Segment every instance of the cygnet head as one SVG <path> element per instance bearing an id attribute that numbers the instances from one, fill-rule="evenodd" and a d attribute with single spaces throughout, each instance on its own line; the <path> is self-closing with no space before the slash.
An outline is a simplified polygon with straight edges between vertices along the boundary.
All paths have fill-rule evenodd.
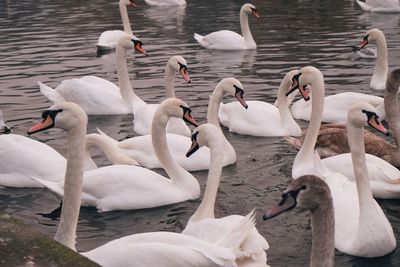
<path id="1" fill-rule="evenodd" d="M 387 135 L 389 134 L 387 130 L 379 119 L 379 117 L 376 112 L 376 109 L 370 104 L 365 102 L 361 102 L 354 105 L 349 109 L 347 118 L 348 122 L 356 127 L 361 128 L 365 126 L 366 125 L 368 125 L 383 133 Z"/>
<path id="2" fill-rule="evenodd" d="M 74 129 L 84 127 L 86 130 L 88 118 L 87 115 L 83 109 L 78 105 L 74 103 L 70 102 L 61 102 L 63 103 L 54 104 L 47 110 L 42 113 L 42 121 L 38 123 L 34 126 L 29 129 L 27 133 L 31 134 L 45 130 L 53 127 L 63 129 L 67 131 Z"/>
<path id="3" fill-rule="evenodd" d="M 248 14 L 251 14 L 257 18 L 261 17 L 260 16 L 256 8 L 253 4 L 247 3 L 245 4 L 241 7 L 241 12 L 243 11 Z"/>
<path id="4" fill-rule="evenodd" d="M 119 47 L 120 48 L 124 48 L 126 50 L 134 49 L 139 52 L 147 56 L 148 56 L 148 54 L 144 48 L 142 46 L 143 44 L 140 39 L 133 35 L 128 34 L 124 34 L 123 36 L 119 38 L 117 45 L 117 51 Z"/>
<path id="5" fill-rule="evenodd" d="M 265 220 L 272 218 L 284 212 L 294 208 L 294 207 L 298 207 L 302 209 L 308 209 L 312 212 L 328 204 L 332 205 L 332 200 L 329 187 L 322 179 L 314 175 L 304 175 L 294 180 L 287 188 L 283 193 L 280 201 L 277 206 L 269 209 L 263 217 L 264 221 Z"/>
<path id="6" fill-rule="evenodd" d="M 225 94 L 229 94 L 233 96 L 239 101 L 241 105 L 247 109 L 248 107 L 244 98 L 244 93 L 243 86 L 240 81 L 234 78 L 224 78 L 218 83 L 217 88 L 221 88 L 224 92 Z"/>
<path id="7" fill-rule="evenodd" d="M 188 71 L 188 69 L 186 61 L 183 57 L 179 55 L 175 55 L 170 58 L 167 63 L 167 66 L 171 67 L 175 72 L 179 72 L 181 74 L 183 78 L 186 82 L 191 83 L 191 80 Z"/>
<path id="8" fill-rule="evenodd" d="M 223 140 L 222 133 L 220 129 L 214 125 L 209 123 L 206 123 L 199 126 L 195 129 L 193 131 L 191 139 L 192 140 L 192 144 L 187 153 L 186 152 L 186 157 L 189 157 L 194 153 L 200 148 L 203 146 L 213 147 L 222 151 L 223 144 Z"/>
<path id="9" fill-rule="evenodd" d="M 162 101 L 157 109 L 156 114 L 153 116 L 159 116 L 158 114 L 170 117 L 182 118 L 185 121 L 197 127 L 200 124 L 192 117 L 191 112 L 192 112 L 190 108 L 185 102 L 180 99 L 176 98 L 168 98 L 163 101 Z"/>

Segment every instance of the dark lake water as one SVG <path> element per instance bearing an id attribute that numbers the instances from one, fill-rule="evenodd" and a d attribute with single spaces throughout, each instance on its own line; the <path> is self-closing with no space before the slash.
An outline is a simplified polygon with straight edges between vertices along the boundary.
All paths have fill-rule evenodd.
<path id="1" fill-rule="evenodd" d="M 253 1 L 262 16 L 258 20 L 250 17 L 250 27 L 258 47 L 256 51 L 231 52 L 211 51 L 202 48 L 194 40 L 193 33 L 205 34 L 222 28 L 240 31 L 238 13 L 243 1 L 188 0 L 186 8 L 153 8 L 138 0 L 140 7 L 129 11 L 133 31 L 142 41 L 150 56 L 135 55 L 129 58 L 128 67 L 133 87 L 141 98 L 150 103 L 155 103 L 164 98 L 163 81 L 164 65 L 171 55 L 180 54 L 187 59 L 192 82 L 189 86 L 180 79 L 176 81 L 177 96 L 185 100 L 193 109 L 193 115 L 201 122 L 206 121 L 206 110 L 210 94 L 217 83 L 223 78 L 233 76 L 243 82 L 246 99 L 273 102 L 280 81 L 288 70 L 308 65 L 318 67 L 324 74 L 328 94 L 352 91 L 383 95 L 368 88 L 375 61 L 370 59 L 357 59 L 350 51 L 349 46 L 358 44 L 365 31 L 374 27 L 380 28 L 386 35 L 389 53 L 389 69 L 394 70 L 400 61 L 399 43 L 400 39 L 399 14 L 364 14 L 352 0 L 328 1 L 295 0 Z M 117 83 L 113 53 L 97 58 L 95 44 L 102 31 L 122 28 L 116 0 L 80 1 L 76 0 L 0 1 L 0 107 L 7 123 L 15 133 L 25 135 L 26 131 L 50 104 L 40 93 L 37 84 L 38 79 L 55 88 L 61 80 L 86 75 L 96 75 Z M 216 215 L 246 214 L 253 208 L 257 209 L 257 228 L 269 242 L 268 263 L 273 266 L 304 266 L 308 264 L 311 247 L 311 230 L 308 213 L 290 212 L 266 223 L 261 218 L 266 208 L 276 203 L 282 191 L 291 180 L 291 166 L 297 151 L 288 145 L 283 138 L 256 138 L 226 132 L 227 137 L 236 149 L 238 160 L 235 165 L 224 168 L 216 206 Z M 162 230 L 180 232 L 201 200 L 197 200 L 153 209 L 99 213 L 93 208 L 82 208 L 78 228 L 77 248 L 81 251 L 89 250 L 115 238 L 135 233 Z M 44 189 L 22 189 L 0 188 L 0 212 L 7 212 L 51 236 L 55 233 L 59 218 L 45 215 L 58 207 L 59 200 Z M 118 140 L 132 136 L 132 115 L 115 116 L 90 116 L 88 132 L 95 132 L 96 126 Z M 360 259 L 336 252 L 335 266 L 400 266 L 400 248 L 393 253 L 379 259 Z M 379 201 L 393 227 L 398 241 L 400 243 L 400 200 Z M 65 154 L 65 134 L 60 130 L 52 130 L 32 137 L 48 144 Z M 94 151 L 94 159 L 100 165 L 106 165 L 107 161 L 101 153 Z M 204 189 L 207 171 L 194 173 Z M 306 127 L 306 122 L 299 123 Z"/>

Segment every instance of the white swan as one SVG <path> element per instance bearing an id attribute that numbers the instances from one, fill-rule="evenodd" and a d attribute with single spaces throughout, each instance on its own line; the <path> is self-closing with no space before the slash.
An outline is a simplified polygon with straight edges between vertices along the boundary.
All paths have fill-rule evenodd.
<path id="1" fill-rule="evenodd" d="M 6 125 L 3 118 L 3 114 L 1 110 L 0 111 L 0 135 L 3 134 L 7 134 L 11 133 L 11 129 Z"/>
<path id="2" fill-rule="evenodd" d="M 188 158 L 201 147 L 206 146 L 210 148 L 210 157 L 211 165 L 209 170 L 205 192 L 202 200 L 199 206 L 195 212 L 190 218 L 185 228 L 182 233 L 188 235 L 213 243 L 220 238 L 220 236 L 232 231 L 236 224 L 240 222 L 244 217 L 240 215 L 231 215 L 220 218 L 215 218 L 214 209 L 222 168 L 224 137 L 221 131 L 214 125 L 208 123 L 199 126 L 193 131 L 192 140 L 192 144 L 187 154 Z M 237 259 L 238 266 L 266 266 L 267 259 L 265 251 L 270 248 L 265 238 L 260 235 L 255 227 L 240 245 L 240 249 L 244 256 Z"/>
<path id="3" fill-rule="evenodd" d="M 165 68 L 165 83 L 166 97 L 175 97 L 174 78 L 176 72 L 180 73 L 185 81 L 189 83 L 191 82 L 190 78 L 188 73 L 186 60 L 181 56 L 177 55 L 171 57 L 168 61 Z M 150 134 L 151 130 L 151 125 L 153 118 L 155 112 L 159 104 L 146 104 L 138 107 L 134 113 L 133 129 L 135 133 L 139 135 L 143 135 Z M 190 136 L 191 132 L 187 125 L 179 118 L 171 118 L 168 124 L 167 128 L 167 132 L 172 133 L 188 136 Z"/>
<path id="4" fill-rule="evenodd" d="M 152 141 L 154 145 L 154 151 L 163 167 L 169 176 L 169 178 L 163 176 L 157 173 L 142 167 L 126 165 L 116 165 L 108 166 L 85 172 L 83 186 L 82 205 L 87 206 L 93 206 L 102 211 L 139 209 L 156 207 L 198 198 L 200 194 L 200 187 L 198 182 L 195 177 L 178 165 L 170 154 L 167 144 L 165 128 L 170 117 L 179 117 L 190 123 L 197 125 L 197 123 L 190 114 L 191 110 L 182 100 L 174 98 L 168 98 L 161 103 L 154 117 L 152 128 Z M 64 189 L 63 184 L 45 181 L 35 178 L 57 195 L 63 195 Z"/>
<path id="5" fill-rule="evenodd" d="M 97 44 L 96 44 L 98 51 L 114 49 L 116 47 L 118 40 L 126 34 L 132 35 L 132 31 L 127 10 L 127 6 L 131 6 L 136 7 L 135 1 L 131 0 L 120 0 L 119 3 L 119 8 L 122 21 L 123 25 L 123 30 L 110 30 L 102 32 L 102 33 L 99 38 Z"/>
<path id="6" fill-rule="evenodd" d="M 374 70 L 370 83 L 370 88 L 377 90 L 384 90 L 386 87 L 386 81 L 388 73 L 388 57 L 387 44 L 386 39 L 384 34 L 380 29 L 374 28 L 375 29 L 368 30 L 364 36 L 361 45 L 359 49 L 363 48 L 371 41 L 376 43 L 377 51 L 377 57 L 375 65 Z"/>
<path id="7" fill-rule="evenodd" d="M 145 0 L 145 1 L 148 5 L 161 7 L 172 6 L 185 6 L 186 4 L 186 0 Z"/>
<path id="8" fill-rule="evenodd" d="M 356 0 L 357 3 L 363 11 L 376 12 L 385 12 L 387 13 L 400 12 L 400 5 L 399 0 L 366 0 L 365 2 L 359 1 L 361 0 Z"/>
<path id="9" fill-rule="evenodd" d="M 101 142 L 101 145 L 109 147 L 108 151 L 113 151 L 116 153 L 109 153 L 105 152 L 108 159 L 114 163 L 113 156 L 121 153 L 136 160 L 141 165 L 150 168 L 158 168 L 163 167 L 155 155 L 153 146 L 149 135 L 134 137 L 119 142 L 101 132 L 97 139 L 93 141 L 93 144 Z M 185 136 L 173 134 L 168 134 L 167 137 L 168 146 L 174 159 L 187 171 L 192 171 L 209 169 L 210 163 L 210 155 L 207 148 L 203 148 L 191 158 L 185 158 L 185 146 L 189 146 L 191 142 L 190 138 Z M 218 111 L 224 95 L 228 95 L 235 96 L 242 105 L 247 108 L 247 104 L 243 98 L 244 93 L 242 84 L 236 78 L 225 78 L 218 83 L 211 95 L 207 113 L 207 121 L 215 125 L 220 128 L 218 117 Z M 223 166 L 227 166 L 236 162 L 236 153 L 229 141 L 225 138 Z"/>
<path id="10" fill-rule="evenodd" d="M 239 245 L 254 227 L 254 219 L 250 213 L 246 218 L 236 225 L 232 232 L 227 233 L 214 243 L 210 243 L 182 234 L 166 232 L 158 232 L 144 233 L 128 236 L 109 242 L 102 246 L 81 254 L 104 266 L 131 266 L 137 267 L 160 266 L 167 267 L 206 266 L 235 266 L 235 259 L 240 256 Z M 69 138 L 69 149 L 70 153 L 68 157 L 67 170 L 65 174 L 65 192 L 59 226 L 55 235 L 55 240 L 76 251 L 75 244 L 76 232 L 81 200 L 83 177 L 83 166 L 82 161 L 84 154 L 84 145 L 87 123 L 87 115 L 75 104 L 66 102 L 54 105 L 44 114 L 45 119 L 27 132 L 33 133 L 44 130 L 50 127 L 57 127 L 67 130 Z"/>
<path id="11" fill-rule="evenodd" d="M 380 158 L 370 154 L 366 154 L 366 165 L 370 176 L 372 191 L 375 197 L 384 198 L 400 198 L 400 171 L 395 167 L 386 161 Z M 316 93 L 317 94 L 312 101 L 312 111 L 310 123 L 302 146 L 298 155 L 302 155 L 304 150 L 314 151 L 315 146 L 320 127 L 321 115 L 316 113 L 318 112 L 322 113 L 323 107 L 323 101 L 322 101 L 324 90 L 322 93 L 318 91 L 320 87 L 316 89 L 311 88 L 312 94 Z M 345 153 L 323 159 L 322 162 L 324 167 L 336 172 L 340 173 L 351 180 L 355 180 L 355 174 L 353 168 L 353 163 L 351 159 L 351 153 Z M 374 116 L 369 115 L 371 120 L 369 122 L 372 127 L 373 123 L 378 121 L 379 116 L 375 114 Z M 348 131 L 349 143 L 348 141 L 351 150 L 350 133 Z M 365 147 L 364 143 L 363 134 L 360 138 L 363 142 L 363 147 Z M 306 71 L 311 73 L 313 72 L 306 69 Z M 299 79 L 296 75 L 294 79 Z M 309 156 L 310 152 L 305 154 Z M 315 117 L 313 120 L 313 112 Z M 300 158 L 298 161 L 301 162 Z M 302 73 L 300 77 L 301 80 Z"/>
<path id="12" fill-rule="evenodd" d="M 348 129 L 352 159 L 354 163 L 355 183 L 338 172 L 334 172 L 325 167 L 324 162 L 320 160 L 318 154 L 314 155 L 314 146 L 321 122 L 321 116 L 323 108 L 323 98 L 325 90 L 323 75 L 318 69 L 309 66 L 299 70 L 300 75 L 299 80 L 300 88 L 310 84 L 313 96 L 313 108 L 308 132 L 303 145 L 296 157 L 293 164 L 292 175 L 295 179 L 305 175 L 312 174 L 322 177 L 329 186 L 333 198 L 335 217 L 335 246 L 338 250 L 351 255 L 365 257 L 377 257 L 385 255 L 393 251 L 396 246 L 396 240 L 394 236 L 392 227 L 380 207 L 372 196 L 366 164 L 362 133 L 364 124 L 368 122 L 382 130 L 384 129 L 379 121 L 375 121 L 374 108 L 367 103 L 356 104 L 349 112 Z M 336 166 L 335 171 L 339 171 L 343 166 Z"/>
<path id="13" fill-rule="evenodd" d="M 248 14 L 251 14 L 258 18 L 259 15 L 255 6 L 251 4 L 247 3 L 242 6 L 240 12 L 240 23 L 241 27 L 242 35 L 232 31 L 228 30 L 222 30 L 214 32 L 204 36 L 194 33 L 194 37 L 200 45 L 204 47 L 209 49 L 226 50 L 239 50 L 256 49 L 257 46 L 251 34 L 248 22 Z"/>
<path id="14" fill-rule="evenodd" d="M 241 134 L 256 136 L 284 136 L 288 135 L 297 136 L 301 135 L 301 128 L 293 118 L 290 112 L 286 95 L 285 95 L 290 86 L 292 78 L 298 71 L 296 70 L 292 70 L 286 74 L 280 85 L 277 95 L 277 100 L 278 108 L 275 106 L 269 103 L 261 101 L 245 101 L 248 105 L 248 109 L 244 110 L 240 107 L 240 103 L 236 102 L 221 105 L 219 112 L 219 119 L 222 125 L 229 128 L 229 131 L 235 132 Z M 261 116 L 263 119 L 259 120 Z"/>
<path id="15" fill-rule="evenodd" d="M 140 106 L 146 103 L 134 93 L 129 78 L 127 66 L 127 51 L 132 48 L 146 55 L 147 53 L 142 46 L 142 42 L 134 36 L 127 34 L 119 40 L 116 51 L 117 70 L 119 86 L 105 79 L 94 76 L 85 76 L 81 78 L 70 79 L 62 81 L 60 85 L 53 89 L 38 81 L 41 93 L 47 97 L 52 103 L 58 103 L 67 101 L 79 104 L 85 111 L 89 115 L 100 115 L 123 114 L 128 114 Z"/>
<path id="16" fill-rule="evenodd" d="M 328 185 L 319 177 L 312 175 L 305 175 L 291 182 L 282 195 L 282 198 L 277 206 L 269 209 L 262 219 L 266 220 L 272 218 L 295 207 L 299 207 L 301 209 L 306 209 L 310 210 L 312 229 L 312 249 L 310 263 L 310 267 L 318 267 L 322 266 L 327 267 L 333 267 L 334 265 L 335 248 L 334 241 L 335 223 L 333 203 L 331 194 Z"/>

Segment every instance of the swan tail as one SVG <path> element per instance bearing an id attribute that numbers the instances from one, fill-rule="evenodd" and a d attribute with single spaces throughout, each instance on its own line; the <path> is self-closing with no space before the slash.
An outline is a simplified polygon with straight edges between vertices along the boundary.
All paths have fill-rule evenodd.
<path id="1" fill-rule="evenodd" d="M 298 138 L 290 136 L 285 136 L 287 137 L 284 137 L 287 142 L 294 147 L 299 150 L 300 150 L 300 149 L 302 145 L 302 140 Z"/>
<path id="2" fill-rule="evenodd" d="M 90 146 L 95 146 L 101 149 L 109 161 L 113 164 L 133 165 L 135 166 L 140 165 L 136 160 L 123 154 L 121 150 L 118 146 L 118 141 L 110 137 L 99 129 L 98 128 L 99 134 L 94 133 L 86 135 L 86 146 L 88 151 Z"/>
<path id="3" fill-rule="evenodd" d="M 356 1 L 358 5 L 359 5 L 362 10 L 367 11 L 371 11 L 371 7 L 364 2 L 357 0 Z"/>
<path id="4" fill-rule="evenodd" d="M 56 90 L 50 87 L 39 81 L 38 80 L 39 89 L 40 87 L 40 92 L 50 100 L 51 102 L 56 103 L 64 102 L 66 101 L 64 97 Z"/>
<path id="5" fill-rule="evenodd" d="M 34 176 L 30 176 L 31 178 L 32 179 L 41 184 L 46 188 L 50 190 L 53 193 L 59 198 L 62 200 L 64 192 L 63 188 L 61 187 L 59 183 L 45 180 Z"/>
<path id="6" fill-rule="evenodd" d="M 194 38 L 195 38 L 197 42 L 201 44 L 203 40 L 202 40 L 204 36 L 200 35 L 196 33 L 194 33 Z"/>

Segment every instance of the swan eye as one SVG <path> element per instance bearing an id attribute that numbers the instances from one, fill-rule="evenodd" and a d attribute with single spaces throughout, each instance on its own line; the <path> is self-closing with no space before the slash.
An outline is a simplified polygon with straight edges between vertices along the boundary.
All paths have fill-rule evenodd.
<path id="1" fill-rule="evenodd" d="M 132 41 L 135 47 L 138 46 L 138 47 L 142 47 L 143 44 L 142 41 L 134 39 L 132 39 Z"/>
<path id="2" fill-rule="evenodd" d="M 192 111 L 191 110 L 189 107 L 186 107 L 182 105 L 180 106 L 182 109 L 184 114 L 189 114 L 190 115 Z"/>
<path id="3" fill-rule="evenodd" d="M 186 73 L 188 69 L 186 65 L 179 62 L 178 63 L 180 67 L 179 68 L 180 71 L 183 69 Z"/>
<path id="4" fill-rule="evenodd" d="M 375 121 L 378 122 L 377 119 L 378 119 L 378 115 L 374 112 L 369 111 L 365 110 L 362 110 L 362 112 L 366 114 L 367 118 L 367 122 L 368 121 L 374 116 L 375 116 Z"/>
<path id="5" fill-rule="evenodd" d="M 235 91 L 235 95 L 239 95 L 242 99 L 244 95 L 244 93 L 243 89 L 239 88 L 238 86 L 234 85 Z"/>
<path id="6" fill-rule="evenodd" d="M 57 109 L 59 110 L 47 110 L 42 113 L 42 118 L 45 120 L 49 115 L 54 122 L 56 116 L 58 116 L 56 115 L 64 110 L 61 109 Z"/>

